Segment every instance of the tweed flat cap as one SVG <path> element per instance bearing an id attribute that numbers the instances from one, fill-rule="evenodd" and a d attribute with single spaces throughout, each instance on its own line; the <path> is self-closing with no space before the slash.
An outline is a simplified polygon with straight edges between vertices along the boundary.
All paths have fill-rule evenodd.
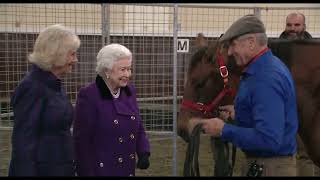
<path id="1" fill-rule="evenodd" d="M 266 31 L 264 25 L 260 19 L 257 16 L 253 15 L 247 15 L 242 17 L 236 21 L 230 26 L 226 32 L 219 40 L 221 42 L 226 42 L 243 35 L 251 33 L 265 33 Z"/>

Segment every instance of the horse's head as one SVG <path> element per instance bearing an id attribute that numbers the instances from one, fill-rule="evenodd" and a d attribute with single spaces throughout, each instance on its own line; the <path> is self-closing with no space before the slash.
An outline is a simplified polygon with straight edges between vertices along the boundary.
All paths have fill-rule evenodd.
<path id="1" fill-rule="evenodd" d="M 180 110 L 178 120 L 178 135 L 188 142 L 189 140 L 189 136 L 193 128 L 197 124 L 192 124 L 191 118 L 208 118 L 217 116 L 217 112 L 216 108 L 210 109 L 210 112 L 205 112 L 195 108 L 193 108 L 193 105 L 210 104 L 224 88 L 224 79 L 221 75 L 220 68 L 221 64 L 217 63 L 220 55 L 222 61 L 227 67 L 229 75 L 227 84 L 235 88 L 238 83 L 239 76 L 237 72 L 238 69 L 233 58 L 227 56 L 227 51 L 217 42 L 208 44 L 203 35 L 199 34 L 196 41 L 196 45 L 198 49 L 191 58 L 188 69 L 187 80 L 184 89 L 183 102 L 180 106 Z M 233 97 L 226 95 L 218 102 L 216 107 L 220 105 L 231 104 L 233 103 Z M 187 101 L 189 103 L 183 103 Z"/>

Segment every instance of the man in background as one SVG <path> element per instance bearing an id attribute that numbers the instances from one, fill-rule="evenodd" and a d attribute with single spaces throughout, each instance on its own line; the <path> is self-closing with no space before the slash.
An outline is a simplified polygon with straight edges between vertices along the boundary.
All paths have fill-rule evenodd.
<path id="1" fill-rule="evenodd" d="M 297 39 L 312 39 L 312 37 L 306 30 L 305 18 L 304 14 L 298 12 L 294 12 L 289 14 L 286 18 L 286 24 L 285 29 L 281 34 L 279 38 L 282 39 L 294 40 Z M 319 176 L 320 174 L 320 168 L 315 165 L 314 164 L 310 159 L 307 153 L 303 143 L 300 136 L 298 134 L 297 137 L 297 175 L 300 176 Z"/>
<path id="2" fill-rule="evenodd" d="M 312 37 L 306 30 L 305 18 L 304 14 L 296 12 L 292 12 L 294 13 L 290 13 L 286 18 L 286 24 L 285 29 L 281 34 L 279 38 L 284 39 L 292 40 L 297 39 L 311 39 Z"/>

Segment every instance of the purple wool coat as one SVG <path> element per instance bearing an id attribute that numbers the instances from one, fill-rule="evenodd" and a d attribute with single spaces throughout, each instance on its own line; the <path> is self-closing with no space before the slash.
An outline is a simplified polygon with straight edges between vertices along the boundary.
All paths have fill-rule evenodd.
<path id="1" fill-rule="evenodd" d="M 134 87 L 130 84 L 120 90 L 120 95 L 118 99 L 114 99 L 102 78 L 98 74 L 96 81 L 79 90 L 75 109 L 74 130 L 75 156 L 76 170 L 77 176 L 135 176 L 136 154 L 150 153 L 150 146 L 141 119 L 136 99 L 136 93 Z"/>
<path id="2" fill-rule="evenodd" d="M 9 176 L 74 176 L 73 151 L 73 143 L 70 129 L 72 124 L 73 116 L 73 109 L 71 104 L 68 99 L 64 89 L 60 80 L 50 72 L 44 71 L 34 64 L 31 71 L 27 73 L 15 89 L 11 98 L 11 104 L 14 114 L 14 123 L 12 135 L 12 150 L 9 171 Z"/>

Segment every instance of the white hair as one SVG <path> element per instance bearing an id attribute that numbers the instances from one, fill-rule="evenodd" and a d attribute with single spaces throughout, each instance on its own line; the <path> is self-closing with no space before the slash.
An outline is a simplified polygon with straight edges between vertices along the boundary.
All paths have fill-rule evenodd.
<path id="1" fill-rule="evenodd" d="M 105 70 L 107 69 L 111 70 L 115 61 L 116 61 L 123 58 L 128 58 L 130 62 L 131 60 L 132 62 L 132 54 L 130 50 L 124 46 L 119 44 L 114 43 L 114 44 L 107 45 L 102 48 L 99 52 L 97 56 L 97 60 L 96 71 L 100 76 L 104 77 L 105 75 Z"/>
<path id="2" fill-rule="evenodd" d="M 268 38 L 266 34 L 267 33 L 256 33 L 256 38 L 259 44 L 259 45 L 263 46 L 268 44 Z"/>
<path id="3" fill-rule="evenodd" d="M 78 36 L 70 29 L 63 26 L 64 25 L 56 24 L 48 27 L 43 30 L 38 36 L 34 45 L 33 52 L 29 56 L 29 61 L 34 64 L 38 65 L 42 69 L 49 71 L 54 66 L 63 66 L 66 62 L 66 56 L 69 51 L 75 51 L 79 48 L 80 44 L 80 40 Z"/>
<path id="4" fill-rule="evenodd" d="M 261 46 L 267 45 L 268 41 L 268 37 L 267 37 L 266 33 L 252 33 L 250 34 L 246 34 L 239 37 L 238 40 L 240 40 L 240 41 L 250 37 L 253 35 L 256 37 L 257 41 L 257 43 Z"/>

